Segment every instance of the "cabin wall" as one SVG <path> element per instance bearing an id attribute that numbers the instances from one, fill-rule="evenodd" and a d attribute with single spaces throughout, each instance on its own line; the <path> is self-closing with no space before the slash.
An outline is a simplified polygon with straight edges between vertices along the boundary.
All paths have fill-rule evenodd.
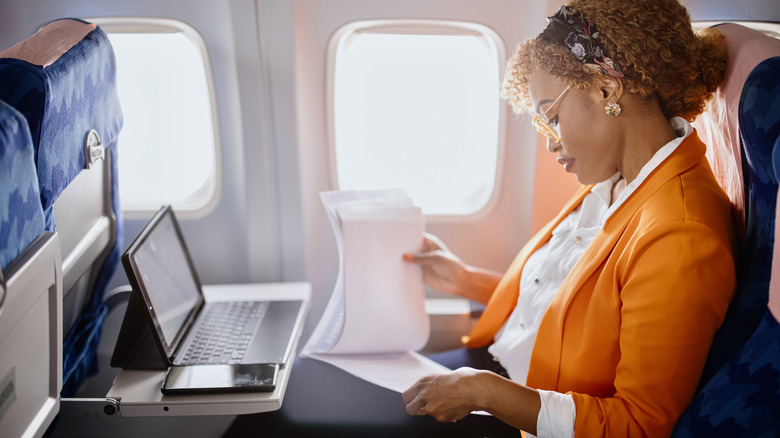
<path id="1" fill-rule="evenodd" d="M 173 18 L 189 24 L 204 36 L 212 62 L 219 118 L 223 177 L 221 195 L 217 209 L 200 219 L 182 221 L 183 230 L 202 281 L 206 283 L 230 283 L 254 281 L 302 280 L 300 251 L 291 263 L 288 256 L 295 252 L 296 244 L 284 241 L 285 236 L 301 232 L 284 233 L 299 220 L 300 214 L 287 208 L 281 215 L 278 207 L 280 190 L 285 190 L 284 206 L 299 204 L 299 192 L 294 189 L 281 188 L 276 179 L 280 174 L 284 180 L 296 179 L 297 169 L 294 164 L 278 170 L 277 157 L 285 157 L 275 153 L 271 108 L 266 91 L 270 86 L 264 73 L 258 39 L 257 4 L 252 0 L 233 0 L 225 2 L 213 2 L 206 0 L 173 0 L 160 3 L 152 0 L 141 0 L 130 2 L 105 2 L 98 0 L 71 0 L 66 1 L 32 0 L 23 2 L 3 2 L 0 7 L 0 46 L 7 47 L 29 36 L 40 26 L 51 20 L 64 17 L 86 18 L 116 16 Z M 129 244 L 147 220 L 125 220 L 125 244 Z M 116 285 L 126 283 L 123 272 L 119 272 L 112 283 Z M 121 150 L 132 145 L 123 143 L 119 138 L 119 156 L 121 161 Z M 291 20 L 287 17 L 287 26 L 291 27 Z"/>
<path id="2" fill-rule="evenodd" d="M 299 162 L 305 243 L 306 277 L 314 286 L 313 314 L 323 309 L 335 281 L 338 265 L 337 252 L 333 235 L 318 196 L 319 192 L 332 189 L 328 166 L 322 164 L 329 162 L 325 112 L 325 61 L 328 38 L 342 25 L 355 20 L 412 17 L 476 22 L 490 27 L 502 37 L 507 51 L 511 53 L 516 42 L 537 34 L 545 23 L 535 18 L 544 14 L 543 5 L 536 2 L 509 0 L 491 2 L 491 8 L 485 8 L 483 3 L 466 0 L 454 1 L 431 0 L 424 2 L 413 0 L 401 0 L 390 2 L 369 2 L 357 0 L 297 0 L 293 2 L 295 57 L 296 108 Z M 481 220 L 449 224 L 428 221 L 427 230 L 439 236 L 467 262 L 493 269 L 504 270 L 530 235 L 531 212 L 529 208 L 533 185 L 536 134 L 525 116 L 517 117 L 507 111 L 505 123 L 506 141 L 505 159 L 499 165 L 504 167 L 499 200 L 495 208 Z"/>

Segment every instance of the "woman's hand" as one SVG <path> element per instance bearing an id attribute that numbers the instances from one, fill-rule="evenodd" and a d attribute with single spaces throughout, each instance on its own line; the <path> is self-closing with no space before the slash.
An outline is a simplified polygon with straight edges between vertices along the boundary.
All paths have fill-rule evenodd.
<path id="1" fill-rule="evenodd" d="M 423 279 L 424 283 L 433 288 L 440 291 L 452 294 L 459 294 L 460 289 L 462 288 L 467 276 L 467 269 L 465 264 L 454 254 L 435 236 L 427 233 L 424 237 L 422 252 L 415 254 L 404 254 L 404 259 L 409 262 L 420 265 L 423 271 Z"/>
<path id="2" fill-rule="evenodd" d="M 477 399 L 479 392 L 480 385 L 475 382 L 484 371 L 480 371 L 470 368 L 460 368 L 452 372 L 424 376 L 403 393 L 403 400 L 406 405 L 406 412 L 412 415 L 430 415 L 440 422 L 454 422 L 461 419 L 473 411 L 482 409 Z"/>
<path id="3" fill-rule="evenodd" d="M 485 411 L 508 424 L 533 434 L 537 432 L 537 422 L 542 400 L 537 391 L 488 371 L 469 368 L 460 368 L 451 372 L 424 376 L 402 394 L 407 413 L 414 415 L 429 415 L 441 422 L 455 422 L 475 411 Z"/>
<path id="4" fill-rule="evenodd" d="M 451 251 L 442 241 L 432 234 L 425 234 L 422 251 L 416 254 L 404 254 L 403 256 L 406 261 L 422 266 L 423 280 L 425 284 L 437 290 L 486 303 L 501 278 L 501 273 L 473 267 L 465 263 Z"/>

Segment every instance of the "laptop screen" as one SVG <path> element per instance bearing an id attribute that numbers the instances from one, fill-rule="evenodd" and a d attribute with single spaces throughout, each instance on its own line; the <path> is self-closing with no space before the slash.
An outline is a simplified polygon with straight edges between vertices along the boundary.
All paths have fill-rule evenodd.
<path id="1" fill-rule="evenodd" d="M 171 349 L 184 333 L 184 326 L 203 301 L 199 283 L 171 209 L 166 207 L 153 218 L 129 250 L 131 262 L 137 278 L 150 306 L 150 311 L 167 350 L 171 354 Z"/>

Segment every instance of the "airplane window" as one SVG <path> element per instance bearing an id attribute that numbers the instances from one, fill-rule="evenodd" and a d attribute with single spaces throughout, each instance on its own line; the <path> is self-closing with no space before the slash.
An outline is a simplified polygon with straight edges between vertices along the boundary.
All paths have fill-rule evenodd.
<path id="1" fill-rule="evenodd" d="M 499 180 L 500 158 L 503 148 L 503 123 L 504 105 L 499 96 L 504 52 L 501 40 L 487 28 L 476 26 L 464 27 L 457 23 L 370 22 L 353 24 L 337 33 L 331 41 L 329 90 L 332 167 L 335 186 L 343 190 L 361 190 L 404 187 L 413 200 L 434 220 L 478 215 L 492 205 Z"/>
<path id="2" fill-rule="evenodd" d="M 173 204 L 184 216 L 197 217 L 207 213 L 216 202 L 218 179 L 218 147 L 210 73 L 205 45 L 193 29 L 183 23 L 172 20 L 146 22 L 120 21 L 104 22 L 94 19 L 108 35 L 114 49 L 117 62 L 117 86 L 124 117 L 124 125 L 119 138 L 119 184 L 122 207 L 127 217 L 155 211 L 163 204 Z"/>

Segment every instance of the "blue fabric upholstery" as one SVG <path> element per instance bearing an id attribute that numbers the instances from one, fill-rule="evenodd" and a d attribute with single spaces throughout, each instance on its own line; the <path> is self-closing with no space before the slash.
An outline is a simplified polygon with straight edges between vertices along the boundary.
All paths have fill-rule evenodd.
<path id="1" fill-rule="evenodd" d="M 766 311 L 760 325 L 743 349 L 713 377 L 681 418 L 672 437 L 682 438 L 693 437 L 777 437 L 780 432 L 780 326 L 770 311 Z"/>
<path id="2" fill-rule="evenodd" d="M 34 240 L 44 231 L 44 222 L 43 213 L 39 199 L 39 189 L 33 154 L 33 146 L 26 119 L 18 112 L 4 102 L 0 101 L 0 268 L 4 269 Z"/>
<path id="3" fill-rule="evenodd" d="M 107 285 L 119 262 L 122 248 L 123 224 L 119 200 L 117 140 L 123 121 L 116 85 L 116 64 L 113 50 L 107 36 L 100 28 L 96 28 L 49 66 L 41 67 L 21 60 L 9 58 L 0 59 L 0 98 L 12 105 L 28 119 L 33 142 L 40 190 L 40 198 L 44 213 L 46 230 L 56 231 L 53 205 L 64 189 L 85 168 L 84 143 L 86 133 L 92 129 L 97 131 L 110 159 L 112 184 L 111 196 L 117 231 L 112 248 L 100 269 L 89 303 L 66 335 L 63 351 L 63 396 L 71 396 L 85 378 L 97 371 L 97 349 L 104 319 L 107 312 L 103 299 Z"/>
<path id="4" fill-rule="evenodd" d="M 104 144 L 112 144 L 116 141 L 123 122 L 115 81 L 115 63 L 113 50 L 107 37 L 101 29 L 97 28 L 48 67 L 44 68 L 20 60 L 9 58 L 0 59 L 0 98 L 13 106 L 27 118 L 33 141 L 43 208 L 46 216 L 46 229 L 56 231 L 51 207 L 60 194 L 85 166 L 83 150 L 84 135 L 91 129 L 97 130 Z"/>
<path id="5" fill-rule="evenodd" d="M 738 277 L 738 290 L 723 326 L 717 334 L 708 361 L 709 370 L 715 370 L 713 377 L 701 380 L 706 384 L 681 418 L 673 435 L 677 437 L 726 436 L 775 437 L 780 433 L 780 328 L 777 321 L 767 308 L 775 232 L 775 215 L 778 184 L 776 158 L 780 153 L 780 56 L 763 61 L 751 73 L 745 83 L 740 101 L 739 120 L 746 166 L 745 182 L 747 203 L 746 218 L 747 233 L 745 246 L 739 256 Z"/>
<path id="6" fill-rule="evenodd" d="M 759 324 L 767 305 L 775 231 L 774 227 L 778 181 L 774 171 L 774 157 L 773 146 L 780 130 L 780 87 L 778 80 L 780 57 L 763 61 L 750 74 L 744 85 L 739 105 L 739 123 L 742 142 L 743 165 L 746 206 L 746 237 L 739 250 L 737 265 L 737 291 L 722 326 L 715 336 L 702 379 L 703 385 L 732 357 L 738 352 Z"/>

